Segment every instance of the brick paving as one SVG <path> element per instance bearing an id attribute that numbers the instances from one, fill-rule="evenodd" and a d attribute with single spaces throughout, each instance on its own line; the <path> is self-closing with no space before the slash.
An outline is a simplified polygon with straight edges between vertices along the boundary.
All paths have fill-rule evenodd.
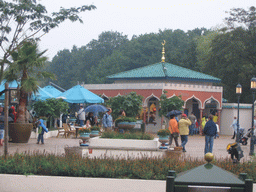
<path id="1" fill-rule="evenodd" d="M 64 147 L 68 146 L 70 147 L 75 146 L 79 146 L 79 139 L 71 138 L 65 138 L 61 137 L 57 138 L 56 137 L 45 139 L 45 145 L 40 144 L 36 144 L 36 139 L 30 139 L 28 143 L 8 143 L 8 150 L 9 154 L 13 154 L 16 152 L 40 151 L 42 152 L 44 151 L 48 153 L 53 153 L 59 155 L 64 154 Z M 186 146 L 186 150 L 187 152 L 182 154 L 183 156 L 195 158 L 203 158 L 204 154 L 204 136 L 196 135 L 193 136 L 189 136 L 187 145 Z M 235 141 L 231 139 L 231 136 L 221 136 L 214 140 L 214 144 L 213 151 L 215 158 L 230 158 L 230 155 L 227 153 L 226 148 L 227 145 Z M 250 160 L 251 157 L 249 155 L 250 146 L 249 143 L 245 146 L 240 145 L 244 153 L 244 158 L 241 160 Z M 0 147 L 0 155 L 4 154 L 4 147 Z M 180 145 L 180 138 L 179 143 Z"/>
<path id="2" fill-rule="evenodd" d="M 62 177 L 34 176 L 8 175 L 0 174 L 0 191 L 5 192 L 20 192 L 24 191 L 30 192 L 37 191 L 41 192 L 48 191 L 61 191 L 65 192 L 72 191 L 81 191 L 85 190 L 89 192 L 98 191 L 111 191 L 115 192 L 128 191 L 140 192 L 153 191 L 158 191 L 165 192 L 166 181 L 162 181 L 141 180 L 117 179 L 91 178 Z M 71 138 L 47 138 L 44 145 L 36 144 L 36 139 L 30 139 L 28 143 L 19 144 L 13 143 L 8 143 L 9 153 L 12 154 L 16 152 L 37 151 L 52 153 L 59 155 L 64 154 L 64 147 L 67 146 L 71 147 L 74 146 L 78 146 L 79 139 Z M 203 158 L 204 154 L 204 136 L 194 135 L 196 136 L 189 136 L 188 142 L 186 146 L 187 152 L 182 154 L 184 157 Z M 231 136 L 220 136 L 220 138 L 215 140 L 214 143 L 213 152 L 216 158 L 231 158 L 226 151 L 227 144 L 235 141 L 231 139 Z M 249 144 L 246 146 L 241 146 L 245 156 L 242 160 L 248 160 L 252 157 L 248 156 L 250 147 Z M 4 147 L 0 147 L 0 155 L 4 154 Z M 256 192 L 256 185 L 255 183 L 253 192 Z M 9 186 L 5 184 L 9 182 Z"/>

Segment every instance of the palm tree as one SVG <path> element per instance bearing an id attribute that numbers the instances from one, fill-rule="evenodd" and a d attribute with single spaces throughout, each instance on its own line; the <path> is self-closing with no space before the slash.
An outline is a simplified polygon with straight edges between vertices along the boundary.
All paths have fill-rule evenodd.
<path id="1" fill-rule="evenodd" d="M 38 48 L 38 44 L 33 40 L 28 40 L 23 42 L 19 49 L 11 54 L 13 61 L 5 72 L 4 77 L 8 82 L 15 80 L 20 82 L 18 89 L 18 93 L 19 105 L 17 110 L 18 114 L 17 119 L 17 123 L 27 123 L 25 118 L 26 114 L 26 109 L 28 101 L 28 97 L 31 96 L 32 92 L 36 93 L 38 89 L 38 80 L 44 78 L 53 78 L 53 74 L 48 72 L 40 71 L 45 65 L 47 58 L 42 55 L 47 51 L 39 52 Z"/>

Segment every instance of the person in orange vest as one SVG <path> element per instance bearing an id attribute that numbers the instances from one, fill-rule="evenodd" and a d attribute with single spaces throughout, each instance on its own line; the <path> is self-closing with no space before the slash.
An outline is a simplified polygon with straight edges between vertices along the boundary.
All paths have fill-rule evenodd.
<path id="1" fill-rule="evenodd" d="M 177 148 L 179 146 L 178 141 L 179 134 L 178 123 L 175 118 L 175 116 L 170 116 L 169 126 L 169 130 L 171 134 L 170 137 L 169 142 L 169 146 L 171 146 L 172 142 L 173 138 L 174 140 Z"/>

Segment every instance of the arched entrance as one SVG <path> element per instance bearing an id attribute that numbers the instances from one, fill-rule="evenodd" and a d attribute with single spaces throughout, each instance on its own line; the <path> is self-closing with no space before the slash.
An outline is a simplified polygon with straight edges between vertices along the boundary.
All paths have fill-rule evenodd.
<path id="1" fill-rule="evenodd" d="M 105 99 L 104 100 L 104 104 L 105 102 L 106 101 L 110 99 L 104 94 L 104 93 L 101 95 L 101 98 Z"/>
<path id="2" fill-rule="evenodd" d="M 161 127 L 161 118 L 159 116 L 159 110 L 160 106 L 159 105 L 159 101 L 160 99 L 153 95 L 152 95 L 147 98 L 146 98 L 144 102 L 144 106 L 146 107 L 146 131 L 149 132 L 156 133 Z"/>
<path id="3" fill-rule="evenodd" d="M 204 115 L 208 116 L 211 115 L 215 115 L 218 111 L 219 108 L 220 110 L 220 105 L 218 101 L 217 100 L 213 98 L 209 98 L 209 99 L 205 101 L 204 106 L 205 106 L 204 108 L 204 112 L 203 110 Z"/>
<path id="4" fill-rule="evenodd" d="M 184 107 L 185 105 L 184 112 L 187 115 L 191 114 L 191 112 L 194 112 L 194 116 L 195 115 L 197 119 L 200 119 L 200 109 L 202 106 L 201 101 L 198 99 L 194 97 L 191 98 L 189 98 L 189 99 L 185 101 Z"/>

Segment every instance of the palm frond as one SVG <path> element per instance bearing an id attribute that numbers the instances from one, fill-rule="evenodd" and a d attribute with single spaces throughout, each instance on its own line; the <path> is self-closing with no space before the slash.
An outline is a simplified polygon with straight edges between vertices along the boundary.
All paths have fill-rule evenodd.
<path id="1" fill-rule="evenodd" d="M 36 93 L 37 92 L 39 88 L 38 79 L 34 77 L 27 77 L 27 78 L 22 80 L 21 83 L 21 89 L 30 94 L 30 93 L 34 92 L 32 93 Z"/>

